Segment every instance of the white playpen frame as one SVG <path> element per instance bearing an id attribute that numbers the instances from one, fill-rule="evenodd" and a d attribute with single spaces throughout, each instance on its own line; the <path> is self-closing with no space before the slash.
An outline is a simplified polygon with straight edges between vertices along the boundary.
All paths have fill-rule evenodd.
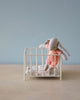
<path id="1" fill-rule="evenodd" d="M 38 56 L 42 56 L 42 66 L 44 66 L 44 56 L 60 56 L 60 60 L 59 60 L 60 74 L 59 75 L 48 75 L 48 76 L 45 76 L 43 74 L 40 76 L 37 73 L 36 76 L 33 76 L 30 71 L 30 75 L 28 77 L 60 77 L 60 80 L 62 80 L 62 58 L 61 58 L 61 55 L 58 54 L 53 54 L 53 55 L 45 54 L 43 53 L 44 49 L 43 48 L 25 48 L 25 50 L 24 50 L 24 80 L 26 80 L 27 74 L 26 71 L 27 71 L 27 66 L 29 65 L 27 64 L 27 57 L 30 56 L 30 66 L 31 66 L 31 69 L 32 69 L 32 56 L 36 56 L 36 67 L 37 67 L 37 72 L 38 72 Z M 42 54 L 38 54 L 38 49 L 41 49 L 42 50 Z M 32 51 L 34 49 L 36 50 L 36 54 L 32 54 Z M 27 54 L 27 50 L 30 50 L 30 54 Z M 56 57 L 55 57 L 55 62 L 56 62 Z M 31 71 L 32 71 L 32 70 Z"/>

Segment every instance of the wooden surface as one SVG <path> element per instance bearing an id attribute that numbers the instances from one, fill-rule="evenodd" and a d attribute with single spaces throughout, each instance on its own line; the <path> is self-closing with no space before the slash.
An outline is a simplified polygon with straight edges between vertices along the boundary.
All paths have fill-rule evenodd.
<path id="1" fill-rule="evenodd" d="M 27 81 L 23 81 L 23 74 L 24 68 L 23 70 L 23 65 L 0 65 L 0 100 L 50 100 L 48 99 L 53 100 L 80 100 L 80 65 L 63 65 L 63 80 L 61 81 L 57 78 L 31 78 Z"/>

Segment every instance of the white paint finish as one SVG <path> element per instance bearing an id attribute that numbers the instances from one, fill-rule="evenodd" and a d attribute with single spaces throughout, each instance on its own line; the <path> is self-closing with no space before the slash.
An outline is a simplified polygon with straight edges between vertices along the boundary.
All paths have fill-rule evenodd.
<path id="1" fill-rule="evenodd" d="M 27 59 L 26 59 L 29 55 L 30 57 L 30 66 L 31 70 L 30 71 L 30 75 L 27 76 L 30 77 L 53 77 L 51 76 L 56 77 L 60 77 L 60 80 L 62 80 L 62 68 L 61 70 L 62 64 L 61 55 L 55 54 L 50 55 L 48 54 L 44 54 L 44 49 L 43 48 L 26 48 L 25 51 L 25 56 L 24 54 L 25 58 L 24 56 L 25 59 L 24 60 L 26 65 L 27 60 L 26 62 Z M 42 74 L 38 76 L 38 56 L 42 56 L 42 66 L 44 66 L 44 56 L 46 55 L 49 56 L 49 63 L 50 61 L 50 56 L 55 56 L 55 59 L 54 60 L 56 65 L 56 56 L 60 56 L 60 62 L 59 60 L 60 64 L 59 62 L 60 66 L 59 64 L 60 70 L 60 75 L 56 76 L 58 75 L 44 75 L 44 67 L 43 68 Z M 32 56 L 36 56 L 36 65 L 35 65 L 37 69 L 36 76 L 33 76 L 32 73 Z M 40 49 L 42 52 L 42 54 L 38 54 L 38 49 Z M 36 54 L 33 55 L 32 52 L 33 49 L 36 51 Z M 28 49 L 29 51 L 30 49 L 30 54 L 28 54 L 26 53 Z M 23 73 L 28 74 L 26 72 L 26 71 Z M 28 75 L 25 75 L 25 80 L 26 78 L 26 76 Z M 25 64 L 24 66 L 26 66 Z M 27 66 L 28 66 L 28 65 L 27 64 Z M 48 72 L 48 74 L 49 74 L 49 73 Z"/>

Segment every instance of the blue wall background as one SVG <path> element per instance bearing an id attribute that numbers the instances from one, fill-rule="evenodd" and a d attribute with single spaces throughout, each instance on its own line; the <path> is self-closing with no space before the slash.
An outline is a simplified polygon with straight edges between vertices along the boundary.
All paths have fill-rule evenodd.
<path id="1" fill-rule="evenodd" d="M 68 61 L 63 61 L 64 64 L 80 64 L 80 41 L 80 0 L 0 0 L 0 63 L 21 64 L 23 64 L 23 60 L 24 48 L 27 47 L 38 47 L 38 45 L 42 43 L 47 39 L 53 37 L 57 37 L 65 48 L 70 52 L 71 56 Z"/>

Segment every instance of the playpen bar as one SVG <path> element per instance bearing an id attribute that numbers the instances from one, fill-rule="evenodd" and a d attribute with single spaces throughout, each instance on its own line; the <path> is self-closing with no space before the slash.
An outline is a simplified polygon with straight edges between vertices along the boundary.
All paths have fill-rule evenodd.
<path id="1" fill-rule="evenodd" d="M 32 70 L 32 54 L 31 56 L 32 52 L 32 49 L 30 47 L 30 56 L 31 54 L 30 59 L 30 70 L 31 68 L 30 74 L 31 76 Z"/>
<path id="2" fill-rule="evenodd" d="M 37 56 L 61 56 L 58 54 L 42 54 L 44 55 L 41 54 L 37 54 Z M 36 56 L 36 54 L 29 54 L 26 56 Z"/>
<path id="3" fill-rule="evenodd" d="M 54 64 L 56 67 L 56 56 L 54 56 Z M 54 74 L 56 74 L 56 71 L 55 73 L 56 69 L 54 67 Z"/>
<path id="4" fill-rule="evenodd" d="M 50 54 L 49 56 L 49 62 L 48 62 L 50 66 Z M 51 71 L 48 71 L 48 74 L 51 74 L 49 72 Z"/>
<path id="5" fill-rule="evenodd" d="M 45 48 L 25 48 L 28 49 L 47 49 Z"/>
<path id="6" fill-rule="evenodd" d="M 25 48 L 24 53 L 24 80 L 26 80 L 26 73 L 27 61 L 27 50 Z"/>
<path id="7" fill-rule="evenodd" d="M 60 54 L 60 80 L 62 80 L 62 59 Z"/>
<path id="8" fill-rule="evenodd" d="M 24 59 L 24 64 L 25 68 L 27 64 L 27 59 L 26 54 L 27 56 L 27 50 L 25 48 Z"/>
<path id="9" fill-rule="evenodd" d="M 43 52 L 44 54 L 43 48 L 42 50 L 42 60 L 43 72 L 44 70 L 44 57 Z M 42 72 L 42 74 L 43 74 L 43 73 Z"/>
<path id="10" fill-rule="evenodd" d="M 38 74 L 38 49 L 36 47 L 36 62 L 37 72 Z"/>

